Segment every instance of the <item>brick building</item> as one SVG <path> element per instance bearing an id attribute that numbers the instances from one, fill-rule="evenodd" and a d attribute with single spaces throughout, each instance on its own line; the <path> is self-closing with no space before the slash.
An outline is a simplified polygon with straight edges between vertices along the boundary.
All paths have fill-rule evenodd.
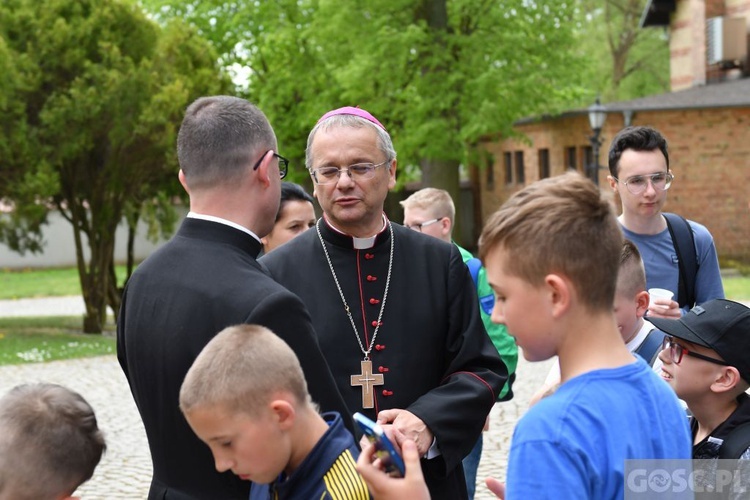
<path id="1" fill-rule="evenodd" d="M 672 92 L 633 100 L 604 104 L 607 115 L 601 134 L 603 142 L 599 159 L 598 180 L 603 189 L 610 191 L 607 179 L 607 153 L 611 139 L 623 127 L 629 125 L 648 125 L 660 130 L 668 141 L 671 167 L 676 179 L 669 193 L 666 209 L 702 223 L 713 233 L 721 260 L 735 259 L 750 263 L 750 79 L 747 69 L 747 49 L 750 26 L 750 0 L 676 0 L 668 1 L 650 0 L 641 22 L 642 26 L 668 26 L 670 31 L 671 74 Z M 586 173 L 589 166 L 595 165 L 589 138 L 592 134 L 586 109 L 577 109 L 555 116 L 520 120 L 514 127 L 521 138 L 487 138 L 480 145 L 484 165 L 472 171 L 475 189 L 475 216 L 482 221 L 514 192 L 527 183 L 572 169 Z M 706 39 L 722 33 L 708 29 L 716 16 L 725 16 L 724 26 L 737 27 L 739 18 L 743 25 L 744 54 L 729 60 L 707 58 Z M 717 52 L 709 43 L 708 51 Z"/>

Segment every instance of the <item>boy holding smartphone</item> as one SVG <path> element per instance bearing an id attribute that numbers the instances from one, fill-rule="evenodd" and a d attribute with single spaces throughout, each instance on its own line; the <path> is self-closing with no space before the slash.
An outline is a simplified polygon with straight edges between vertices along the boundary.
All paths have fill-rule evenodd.
<path id="1" fill-rule="evenodd" d="M 337 498 L 357 500 L 369 498 L 368 488 L 354 467 L 359 451 L 351 434 L 343 425 L 342 417 L 334 412 L 321 415 L 310 398 L 300 364 L 295 354 L 285 342 L 264 326 L 243 324 L 224 329 L 209 342 L 196 359 L 186 376 L 180 391 L 180 407 L 193 431 L 213 452 L 217 472 L 230 471 L 244 480 L 252 481 L 250 500 L 305 498 Z"/>

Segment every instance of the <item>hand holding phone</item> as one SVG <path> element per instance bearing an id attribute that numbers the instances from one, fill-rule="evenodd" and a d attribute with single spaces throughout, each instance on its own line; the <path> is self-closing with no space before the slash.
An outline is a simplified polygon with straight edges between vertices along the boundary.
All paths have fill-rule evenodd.
<path id="1" fill-rule="evenodd" d="M 361 413 L 357 412 L 353 416 L 354 421 L 360 426 L 368 440 L 374 444 L 376 449 L 376 454 L 387 473 L 391 474 L 395 474 L 402 478 L 405 474 L 405 467 L 402 458 L 391 441 L 389 440 L 381 426 Z"/>

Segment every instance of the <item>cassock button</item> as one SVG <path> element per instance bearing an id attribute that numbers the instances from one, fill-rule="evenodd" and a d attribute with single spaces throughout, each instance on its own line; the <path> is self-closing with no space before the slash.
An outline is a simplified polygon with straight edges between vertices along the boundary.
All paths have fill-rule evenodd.
<path id="1" fill-rule="evenodd" d="M 376 351 L 380 351 L 385 349 L 386 346 L 385 345 L 377 344 L 375 347 Z"/>
<path id="2" fill-rule="evenodd" d="M 389 396 L 391 396 L 393 393 L 393 391 L 383 389 L 385 390 L 382 391 L 382 395 L 386 397 Z"/>
<path id="3" fill-rule="evenodd" d="M 375 320 L 376 321 L 372 321 L 371 324 L 373 327 L 382 326 L 383 322 L 379 322 Z"/>
<path id="4" fill-rule="evenodd" d="M 374 298 L 372 298 L 368 300 L 371 305 L 376 305 L 380 303 L 380 300 Z"/>
<path id="5" fill-rule="evenodd" d="M 389 371 L 389 368 L 388 368 L 384 366 L 380 366 L 379 365 L 378 370 L 380 373 L 385 373 Z"/>
<path id="6" fill-rule="evenodd" d="M 374 254 L 369 253 L 365 253 L 365 259 L 369 260 L 374 258 Z"/>
<path id="7" fill-rule="evenodd" d="M 372 282 L 376 281 L 377 279 L 377 277 L 372 275 L 367 275 L 366 280 Z"/>

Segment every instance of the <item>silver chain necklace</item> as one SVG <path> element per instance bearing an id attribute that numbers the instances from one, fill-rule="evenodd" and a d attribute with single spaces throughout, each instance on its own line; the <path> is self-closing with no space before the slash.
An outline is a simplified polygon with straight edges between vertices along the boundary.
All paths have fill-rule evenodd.
<path id="1" fill-rule="evenodd" d="M 316 231 L 320 241 L 328 264 L 346 312 L 354 332 L 361 351 L 363 353 L 365 361 L 369 361 L 369 355 L 372 349 L 380 327 L 381 321 L 385 306 L 391 278 L 394 249 L 394 234 L 390 220 L 388 224 L 390 235 L 390 251 L 387 278 L 380 310 L 378 316 L 376 326 L 369 346 L 365 349 L 354 321 L 351 312 L 340 285 L 335 271 L 320 230 L 321 218 L 316 225 Z"/>

